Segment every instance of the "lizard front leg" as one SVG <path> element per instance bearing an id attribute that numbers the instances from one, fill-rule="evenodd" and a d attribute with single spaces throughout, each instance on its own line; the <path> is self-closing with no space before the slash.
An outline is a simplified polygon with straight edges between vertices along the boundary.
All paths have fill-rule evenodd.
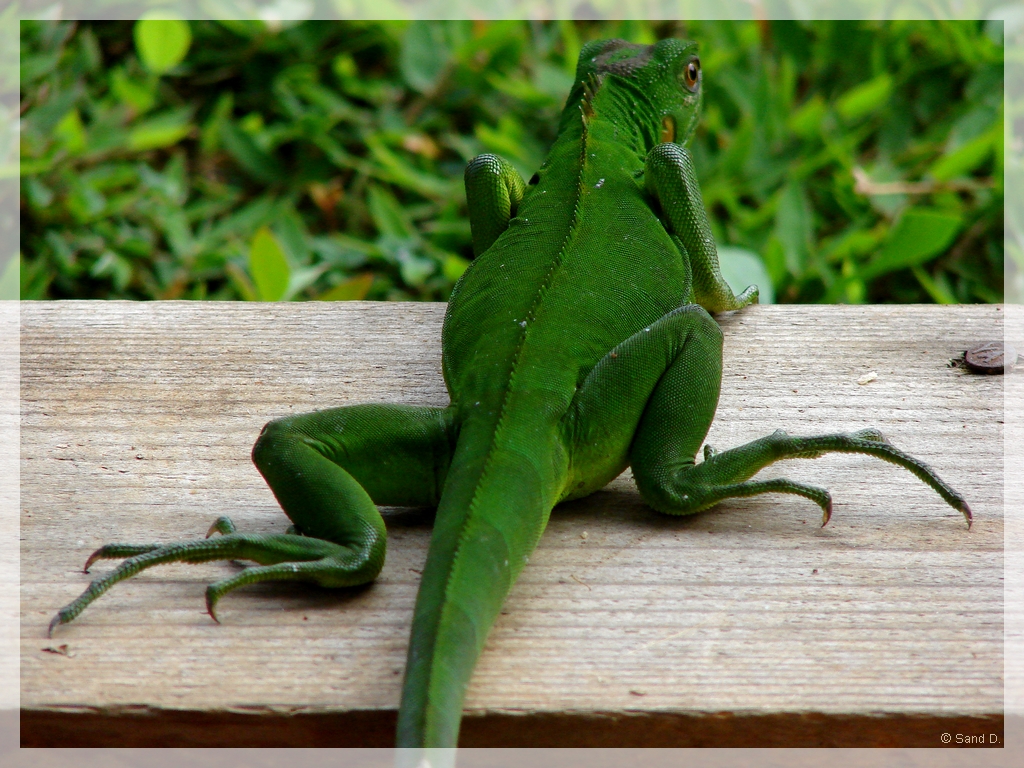
<path id="1" fill-rule="evenodd" d="M 483 154 L 475 158 L 467 165 L 464 176 L 474 255 L 479 256 L 486 251 L 505 230 L 514 216 L 525 193 L 526 186 L 517 170 L 507 161 L 495 154 Z"/>
<path id="2" fill-rule="evenodd" d="M 667 231 L 676 237 L 683 248 L 692 273 L 692 288 L 696 302 L 712 313 L 738 309 L 758 301 L 758 286 L 750 286 L 737 297 L 721 275 L 716 246 L 703 204 L 695 169 L 689 151 L 683 146 L 672 143 L 662 143 L 653 147 L 646 158 L 644 176 L 647 193 L 657 202 L 660 217 Z"/>
<path id="3" fill-rule="evenodd" d="M 374 580 L 383 565 L 386 547 L 386 529 L 376 505 L 435 506 L 447 473 L 454 444 L 454 430 L 449 409 L 385 405 L 359 405 L 276 420 L 265 426 L 253 449 L 253 460 L 294 525 L 295 533 L 269 534 L 238 533 L 228 518 L 218 518 L 207 535 L 219 531 L 220 537 L 163 544 L 111 544 L 97 550 L 86 563 L 86 571 L 97 559 L 129 558 L 111 573 L 92 582 L 80 597 L 59 611 L 49 628 L 70 622 L 111 586 L 159 563 L 243 559 L 259 563 L 208 587 L 207 608 L 215 620 L 215 602 L 229 591 L 243 585 L 268 580 L 302 580 L 328 587 L 354 586 Z"/>

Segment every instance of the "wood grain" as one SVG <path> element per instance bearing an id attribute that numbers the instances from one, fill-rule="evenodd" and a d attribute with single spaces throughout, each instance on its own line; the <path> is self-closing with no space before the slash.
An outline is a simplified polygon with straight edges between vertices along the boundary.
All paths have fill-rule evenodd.
<path id="1" fill-rule="evenodd" d="M 871 458 L 846 456 L 784 462 L 761 473 L 828 486 L 836 499 L 833 521 L 821 530 L 817 508 L 800 498 L 777 496 L 731 501 L 691 518 L 662 517 L 643 505 L 627 472 L 602 492 L 559 508 L 492 633 L 469 690 L 463 744 L 516 746 L 940 746 L 938 735 L 954 726 L 1001 732 L 1003 700 L 1003 377 L 972 375 L 947 363 L 974 342 L 1003 337 L 1001 307 L 854 307 L 768 306 L 720 317 L 726 336 L 723 393 L 709 442 L 724 449 L 782 428 L 796 435 L 879 427 L 894 444 L 923 459 L 966 496 L 975 512 L 974 529 L 910 474 Z M 378 581 L 368 588 L 336 592 L 295 585 L 259 585 L 237 591 L 221 602 L 219 627 L 203 611 L 204 585 L 234 571 L 231 563 L 163 566 L 120 585 L 48 640 L 45 625 L 91 578 L 80 571 L 89 552 L 107 541 L 166 542 L 203 535 L 213 518 L 228 513 L 242 531 L 281 531 L 288 523 L 248 458 L 251 445 L 266 420 L 287 414 L 367 401 L 446 404 L 438 347 L 443 304 L 319 304 L 23 302 L 21 308 L 22 745 L 382 746 L 390 743 L 415 593 L 430 531 L 429 510 L 388 510 L 389 559 Z"/>

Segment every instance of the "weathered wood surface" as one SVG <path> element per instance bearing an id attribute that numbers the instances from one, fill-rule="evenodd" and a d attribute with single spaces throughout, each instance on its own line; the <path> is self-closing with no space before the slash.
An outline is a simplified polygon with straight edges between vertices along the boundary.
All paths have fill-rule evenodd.
<path id="1" fill-rule="evenodd" d="M 465 745 L 664 746 L 938 746 L 942 731 L 988 732 L 1002 729 L 1003 378 L 971 375 L 946 363 L 973 342 L 1002 337 L 1000 307 L 758 307 L 720 319 L 726 335 L 723 393 L 709 443 L 728 448 L 780 428 L 801 435 L 878 426 L 895 444 L 926 461 L 967 497 L 975 512 L 974 529 L 910 474 L 868 457 L 838 456 L 779 464 L 763 473 L 828 486 L 835 496 L 835 517 L 824 530 L 811 502 L 771 495 L 728 502 L 693 518 L 662 517 L 644 506 L 627 474 L 596 495 L 559 508 L 492 633 L 468 692 Z M 438 354 L 443 304 L 269 304 L 24 302 L 21 308 L 22 744 L 381 746 L 390 743 L 416 586 L 430 531 L 429 512 L 388 510 L 389 554 L 382 576 L 368 589 L 334 592 L 295 585 L 259 585 L 234 592 L 220 604 L 221 626 L 204 613 L 204 585 L 233 571 L 232 564 L 163 566 L 118 586 L 48 640 L 46 624 L 91 579 L 80 570 L 92 549 L 111 541 L 168 541 L 203 535 L 213 518 L 228 513 L 241 530 L 280 531 L 288 524 L 248 457 L 262 423 L 277 416 L 363 401 L 446 404 Z"/>

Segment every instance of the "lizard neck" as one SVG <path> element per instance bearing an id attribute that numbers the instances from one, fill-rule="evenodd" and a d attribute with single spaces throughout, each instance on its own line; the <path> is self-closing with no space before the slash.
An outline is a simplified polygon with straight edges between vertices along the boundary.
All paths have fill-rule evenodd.
<path id="1" fill-rule="evenodd" d="M 661 140 L 661 117 L 650 96 L 637 82 L 621 77 L 607 74 L 601 77 L 578 83 L 572 92 L 562 113 L 560 139 L 582 142 L 584 148 L 595 139 L 599 142 L 609 141 L 642 158 Z"/>

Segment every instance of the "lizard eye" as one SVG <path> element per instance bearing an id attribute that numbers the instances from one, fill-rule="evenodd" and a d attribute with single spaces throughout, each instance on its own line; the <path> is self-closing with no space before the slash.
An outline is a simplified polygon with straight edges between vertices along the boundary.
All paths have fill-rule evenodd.
<path id="1" fill-rule="evenodd" d="M 695 91 L 700 78 L 700 63 L 698 58 L 693 58 L 687 65 L 683 73 L 683 79 L 686 86 L 690 91 Z"/>

